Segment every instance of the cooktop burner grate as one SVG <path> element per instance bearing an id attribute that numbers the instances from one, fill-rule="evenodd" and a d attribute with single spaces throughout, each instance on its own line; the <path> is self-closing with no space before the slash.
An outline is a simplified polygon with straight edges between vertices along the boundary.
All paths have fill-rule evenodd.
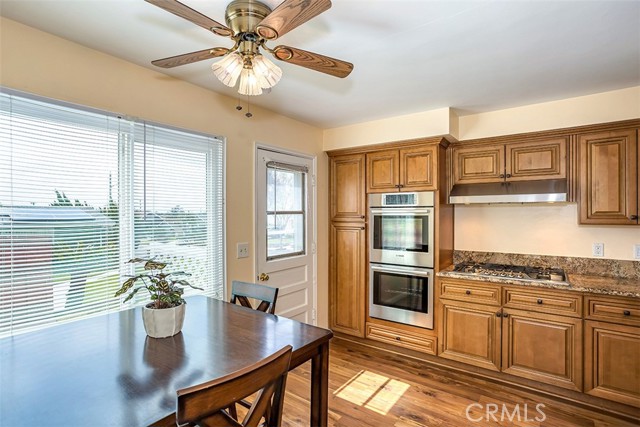
<path id="1" fill-rule="evenodd" d="M 557 282 L 565 282 L 565 274 L 563 270 L 559 268 L 553 268 L 522 266 L 501 264 L 485 263 L 471 263 L 468 262 L 459 264 L 454 267 L 454 272 L 483 276 L 509 278 L 524 280 L 548 281 Z"/>

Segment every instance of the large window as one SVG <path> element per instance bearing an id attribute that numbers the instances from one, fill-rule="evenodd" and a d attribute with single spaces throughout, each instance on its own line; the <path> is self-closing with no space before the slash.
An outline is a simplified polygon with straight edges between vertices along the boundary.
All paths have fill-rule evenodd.
<path id="1" fill-rule="evenodd" d="M 190 282 L 205 289 L 205 294 L 222 299 L 224 286 L 224 143 L 218 138 L 125 119 L 111 115 L 23 97 L 10 93 L 0 93 L 0 337 L 97 313 L 127 308 L 113 295 L 126 275 L 133 273 L 133 266 L 125 262 L 132 257 L 151 258 L 169 263 L 168 269 L 191 273 Z"/>

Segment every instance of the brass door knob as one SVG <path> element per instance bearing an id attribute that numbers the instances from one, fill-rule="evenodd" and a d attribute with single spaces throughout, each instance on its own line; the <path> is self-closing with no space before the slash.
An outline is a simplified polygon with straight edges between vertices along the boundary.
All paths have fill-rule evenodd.
<path id="1" fill-rule="evenodd" d="M 262 273 L 258 276 L 258 280 L 261 281 L 268 281 L 269 279 L 269 275 L 265 273 Z"/>

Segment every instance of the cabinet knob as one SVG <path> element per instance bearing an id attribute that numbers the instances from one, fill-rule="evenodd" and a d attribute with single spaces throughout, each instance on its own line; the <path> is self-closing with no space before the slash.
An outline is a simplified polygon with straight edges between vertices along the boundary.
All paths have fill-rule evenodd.
<path id="1" fill-rule="evenodd" d="M 497 312 L 499 313 L 496 313 L 497 318 L 498 317 L 502 317 L 502 313 L 501 312 Z"/>
<path id="2" fill-rule="evenodd" d="M 365 227 L 360 227 L 361 230 L 365 230 Z"/>
<path id="3" fill-rule="evenodd" d="M 505 174 L 501 174 L 500 173 L 499 178 L 505 178 Z"/>
<path id="4" fill-rule="evenodd" d="M 466 295 L 470 295 L 471 293 L 471 291 L 470 290 L 466 290 L 465 293 Z"/>
<path id="5" fill-rule="evenodd" d="M 507 173 L 506 176 L 506 178 L 510 178 L 513 176 L 509 173 Z"/>
<path id="6" fill-rule="evenodd" d="M 509 316 L 509 314 L 507 313 L 503 313 L 503 317 L 506 318 L 510 317 Z"/>
<path id="7" fill-rule="evenodd" d="M 631 215 L 630 218 L 632 220 L 638 220 L 639 216 L 637 215 Z"/>
<path id="8" fill-rule="evenodd" d="M 624 310 L 623 313 L 624 316 L 630 316 L 631 314 L 632 313 L 628 310 Z"/>
<path id="9" fill-rule="evenodd" d="M 361 219 L 365 219 L 365 216 L 363 215 L 360 216 Z"/>
<path id="10" fill-rule="evenodd" d="M 398 336 L 397 336 L 394 338 L 398 341 L 399 341 L 402 339 Z"/>
<path id="11" fill-rule="evenodd" d="M 543 300 L 542 299 L 538 299 L 537 302 L 537 304 L 543 304 Z"/>

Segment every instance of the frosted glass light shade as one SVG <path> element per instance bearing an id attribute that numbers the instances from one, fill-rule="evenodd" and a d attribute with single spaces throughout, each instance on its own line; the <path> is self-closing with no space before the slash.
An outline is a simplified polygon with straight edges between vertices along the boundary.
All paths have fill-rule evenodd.
<path id="1" fill-rule="evenodd" d="M 230 87 L 234 87 L 243 69 L 243 60 L 241 55 L 236 52 L 233 52 L 223 57 L 220 61 L 214 63 L 211 67 L 215 76 L 224 84 Z"/>
<path id="2" fill-rule="evenodd" d="M 279 81 L 282 76 L 282 70 L 271 61 L 266 58 L 262 55 L 257 55 L 252 59 L 253 69 L 259 81 L 260 86 L 266 89 L 275 86 Z"/>
<path id="3" fill-rule="evenodd" d="M 254 72 L 253 68 L 243 68 L 240 75 L 240 80 L 238 92 L 243 95 L 256 96 L 262 94 L 262 89 L 258 78 Z"/>

